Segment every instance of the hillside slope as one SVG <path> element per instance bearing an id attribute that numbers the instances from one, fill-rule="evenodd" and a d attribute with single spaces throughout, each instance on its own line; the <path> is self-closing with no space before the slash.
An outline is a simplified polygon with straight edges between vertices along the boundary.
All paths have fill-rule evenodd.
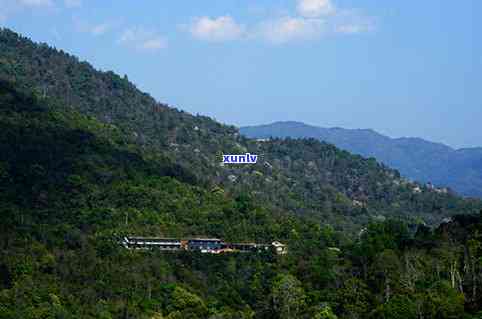
<path id="1" fill-rule="evenodd" d="M 333 144 L 340 148 L 365 157 L 373 157 L 383 163 L 400 171 L 403 176 L 415 180 L 426 183 L 430 182 L 441 187 L 450 187 L 459 193 L 467 196 L 482 197 L 482 148 L 473 148 L 456 150 L 443 144 L 430 142 L 419 138 L 399 138 L 393 139 L 378 133 L 372 130 L 360 129 L 325 128 L 313 126 L 298 122 L 289 122 L 278 122 L 266 125 L 243 127 L 239 129 L 241 133 L 250 138 L 266 138 L 273 137 L 284 138 L 288 137 L 295 138 L 313 138 Z"/>
<path id="2" fill-rule="evenodd" d="M 261 203 L 269 203 L 273 210 L 291 211 L 301 215 L 316 216 L 324 222 L 349 228 L 365 223 L 372 215 L 399 216 L 411 219 L 423 218 L 427 223 L 436 223 L 446 216 L 466 212 L 477 212 L 481 205 L 479 201 L 463 200 L 450 193 L 442 194 L 419 186 L 400 179 L 398 172 L 377 163 L 338 149 L 331 145 L 312 140 L 278 140 L 262 143 L 242 137 L 234 127 L 222 125 L 206 117 L 194 116 L 157 102 L 147 94 L 140 92 L 130 81 L 111 72 L 98 72 L 86 62 L 80 62 L 72 56 L 44 45 L 37 44 L 4 28 L 0 33 L 0 78 L 15 82 L 16 86 L 35 90 L 39 96 L 57 99 L 59 109 L 74 109 L 103 123 L 112 125 L 119 130 L 125 143 L 134 143 L 143 149 L 160 154 L 195 174 L 197 179 L 213 188 L 218 187 L 231 194 L 247 193 Z M 221 154 L 257 153 L 261 157 L 256 165 L 240 166 L 220 165 Z"/>
<path id="3" fill-rule="evenodd" d="M 433 231 L 421 225 L 408 227 L 401 221 L 371 222 L 353 241 L 331 227 L 285 212 L 276 212 L 256 203 L 246 194 L 233 198 L 216 189 L 212 191 L 200 184 L 191 173 L 168 159 L 126 142 L 121 130 L 74 111 L 61 108 L 57 101 L 40 97 L 0 80 L 0 217 L 0 318 L 17 319 L 62 318 L 196 319 L 351 318 L 479 318 L 482 295 L 479 290 L 481 245 L 482 215 L 458 216 Z M 118 239 L 127 234 L 185 237 L 202 234 L 239 242 L 269 242 L 276 239 L 288 244 L 289 255 L 275 256 L 268 253 L 212 255 L 187 252 L 130 251 L 123 248 Z"/>
<path id="4" fill-rule="evenodd" d="M 147 143 L 134 135 L 129 121 L 119 119 L 113 124 L 79 112 L 80 106 L 66 105 L 63 96 L 50 96 L 29 82 L 0 81 L 0 319 L 64 318 L 71 319 L 201 319 L 408 318 L 440 318 L 471 319 L 480 318 L 482 295 L 480 291 L 482 244 L 482 219 L 480 214 L 457 216 L 434 231 L 418 223 L 409 225 L 397 219 L 362 221 L 377 214 L 392 215 L 396 209 L 408 209 L 403 218 L 418 216 L 432 218 L 480 209 L 479 203 L 425 189 L 414 193 L 414 186 L 397 178 L 397 172 L 315 140 L 275 140 L 265 144 L 226 136 L 229 129 L 213 122 L 213 132 L 205 131 L 207 137 L 217 134 L 236 147 L 251 147 L 262 154 L 265 162 L 251 170 L 253 178 L 243 170 L 209 165 L 210 157 L 203 158 L 195 175 L 182 159 L 189 152 L 182 147 Z M 127 234 L 181 237 L 213 236 L 236 242 L 269 242 L 276 239 L 288 245 L 288 255 L 278 256 L 267 253 L 213 255 L 188 252 L 133 251 L 124 248 L 118 240 Z M 354 235 L 325 224 L 330 210 L 335 222 L 363 224 L 364 230 Z M 176 128 L 184 129 L 184 121 L 201 125 L 200 119 L 184 114 L 171 124 Z M 225 183 L 224 170 L 247 183 Z M 348 198 L 365 195 L 368 206 L 361 207 Z M 136 105 L 130 105 L 120 113 L 127 116 L 136 110 Z M 181 113 L 165 107 L 165 112 L 174 118 Z M 208 148 L 206 137 L 201 137 L 198 147 Z M 261 198 L 272 198 L 273 204 Z"/>
<path id="5" fill-rule="evenodd" d="M 259 295 L 269 294 L 269 287 L 264 285 L 248 291 L 255 275 L 269 281 L 278 273 L 275 261 L 271 255 L 243 256 L 217 259 L 209 256 L 174 254 L 165 256 L 157 253 L 127 251 L 119 243 L 124 235 L 150 235 L 182 238 L 196 236 L 219 237 L 228 241 L 268 243 L 275 239 L 290 243 L 294 255 L 299 249 L 299 243 L 314 240 L 319 246 L 323 230 L 314 224 L 286 213 L 276 213 L 254 203 L 246 195 L 232 198 L 217 190 L 205 189 L 190 172 L 164 157 L 141 149 L 137 145 L 125 142 L 124 134 L 117 128 L 60 106 L 58 101 L 43 98 L 0 80 L 0 217 L 0 318 L 152 318 L 163 313 L 174 313 L 170 318 L 206 318 L 215 315 L 247 319 Z M 259 311 L 265 306 L 259 299 Z"/>

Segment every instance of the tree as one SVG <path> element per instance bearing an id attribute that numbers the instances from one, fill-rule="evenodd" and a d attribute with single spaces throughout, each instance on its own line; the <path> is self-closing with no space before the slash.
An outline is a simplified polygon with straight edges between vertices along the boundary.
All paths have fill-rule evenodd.
<path id="1" fill-rule="evenodd" d="M 370 318 L 377 319 L 415 319 L 419 318 L 417 314 L 417 307 L 411 299 L 406 296 L 395 296 L 388 302 L 379 306 L 370 316 Z"/>
<path id="2" fill-rule="evenodd" d="M 380 278 L 382 282 L 384 298 L 385 302 L 389 301 L 393 292 L 394 287 L 399 281 L 400 276 L 401 264 L 397 255 L 394 250 L 387 249 L 377 256 L 374 266 L 373 270 L 376 277 Z"/>
<path id="3" fill-rule="evenodd" d="M 450 283 L 447 281 L 437 281 L 434 285 L 423 294 L 419 294 L 417 297 L 417 302 L 422 301 L 420 310 L 418 310 L 418 317 L 429 318 L 462 318 L 464 315 L 464 295 L 456 290 L 456 288 L 452 288 Z"/>
<path id="4" fill-rule="evenodd" d="M 362 318 L 369 311 L 370 307 L 370 292 L 367 285 L 361 280 L 357 278 L 348 278 L 344 283 L 342 288 L 338 290 L 337 297 L 337 301 L 339 305 L 339 312 L 343 314 L 343 318 Z"/>
<path id="5" fill-rule="evenodd" d="M 176 286 L 173 291 L 171 295 L 170 305 L 168 307 L 168 311 L 172 313 L 178 313 L 178 311 L 182 318 L 204 318 L 207 314 L 208 310 L 202 299 L 198 296 L 194 294 L 189 292 L 180 286 Z"/>
<path id="6" fill-rule="evenodd" d="M 333 312 L 330 306 L 326 305 L 322 306 L 321 306 L 319 310 L 316 312 L 312 318 L 315 319 L 338 319 L 338 318 Z"/>
<path id="7" fill-rule="evenodd" d="M 274 311 L 275 311 L 279 319 L 291 319 L 298 318 L 302 311 L 305 305 L 305 294 L 300 282 L 292 275 L 286 274 L 288 275 L 279 275 L 275 280 L 272 290 L 272 299 Z"/>

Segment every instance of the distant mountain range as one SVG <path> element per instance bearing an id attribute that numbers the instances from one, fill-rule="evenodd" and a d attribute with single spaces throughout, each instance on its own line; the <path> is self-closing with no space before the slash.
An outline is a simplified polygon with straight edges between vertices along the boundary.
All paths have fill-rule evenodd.
<path id="1" fill-rule="evenodd" d="M 315 138 L 335 145 L 348 151 L 367 157 L 373 157 L 385 164 L 400 171 L 403 176 L 421 182 L 430 182 L 438 186 L 448 186 L 457 192 L 466 196 L 482 197 L 482 147 L 476 148 L 455 149 L 443 144 L 431 142 L 420 138 L 390 138 L 370 129 L 358 129 L 326 128 L 308 125 L 300 122 L 286 121 L 265 125 L 241 127 L 240 132 L 249 138 L 267 138 L 271 137 L 286 138 Z"/>

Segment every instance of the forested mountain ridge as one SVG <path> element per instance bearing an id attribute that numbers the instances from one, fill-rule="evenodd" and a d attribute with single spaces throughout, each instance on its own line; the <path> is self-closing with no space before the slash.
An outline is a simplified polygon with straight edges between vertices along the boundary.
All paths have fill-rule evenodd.
<path id="1" fill-rule="evenodd" d="M 335 319 L 339 318 L 480 319 L 482 268 L 479 261 L 482 256 L 482 222 L 478 201 L 467 201 L 450 194 L 438 194 L 401 180 L 395 171 L 315 140 L 277 140 L 259 143 L 236 136 L 236 130 L 202 117 L 196 117 L 164 107 L 164 117 L 171 128 L 156 134 L 143 129 L 141 121 L 127 121 L 141 106 L 130 104 L 112 120 L 95 113 L 95 107 L 69 104 L 61 93 L 51 94 L 56 84 L 55 68 L 38 69 L 43 78 L 47 72 L 51 87 L 44 90 L 42 82 L 30 81 L 31 71 L 27 62 L 12 63 L 28 56 L 3 45 L 13 36 L 20 45 L 30 43 L 7 30 L 7 41 L 0 36 L 0 69 L 9 71 L 8 81 L 0 80 L 0 319 L 84 318 L 155 319 Z M 230 241 L 269 242 L 276 239 L 288 245 L 289 254 L 282 256 L 267 254 L 238 254 L 212 255 L 186 252 L 128 251 L 118 241 L 125 234 L 181 237 L 214 236 Z M 219 166 L 220 159 L 205 150 L 220 152 L 219 145 L 225 145 L 229 151 L 255 151 L 262 156 L 261 165 L 245 170 Z M 378 216 L 397 216 L 397 208 L 404 218 L 419 216 L 433 221 L 447 215 L 474 212 L 470 216 L 458 215 L 434 230 L 420 224 Z M 363 230 L 355 234 L 337 230 L 326 223 L 356 223 Z M 43 49 L 48 56 L 56 51 L 32 44 L 34 57 Z M 80 91 L 75 94 L 79 99 L 95 92 L 84 93 Z M 174 140 L 165 141 L 173 130 L 177 133 Z M 201 159 L 192 158 L 193 153 L 202 155 Z M 137 116 L 149 118 L 140 111 Z"/>
<path id="2" fill-rule="evenodd" d="M 240 132 L 250 138 L 268 138 L 272 137 L 283 138 L 289 137 L 294 138 L 313 138 L 333 144 L 340 148 L 365 157 L 373 157 L 385 164 L 400 171 L 403 176 L 415 180 L 426 183 L 430 182 L 441 187 L 449 187 L 462 194 L 468 196 L 482 197 L 482 148 L 455 149 L 443 144 L 430 142 L 419 138 L 390 138 L 372 130 L 362 129 L 325 128 L 313 126 L 298 122 L 286 121 L 265 125 L 241 127 Z"/>
<path id="3" fill-rule="evenodd" d="M 78 318 L 161 319 L 271 319 L 402 318 L 406 319 L 431 318 L 480 319 L 482 268 L 478 261 L 482 255 L 482 215 L 458 215 L 433 231 L 422 225 L 410 225 L 398 220 L 372 221 L 353 239 L 317 221 L 260 205 L 245 193 L 233 198 L 218 188 L 211 190 L 188 171 L 167 158 L 129 142 L 118 128 L 59 105 L 59 101 L 17 87 L 12 83 L 0 81 L 0 231 L 0 319 Z M 279 257 L 268 254 L 231 254 L 218 256 L 186 252 L 128 251 L 118 241 L 125 234 L 159 235 L 179 237 L 197 235 L 218 236 L 228 240 L 268 242 L 276 238 L 289 245 L 289 254 Z"/>
<path id="4" fill-rule="evenodd" d="M 446 216 L 466 212 L 477 212 L 482 203 L 475 201 L 463 200 L 450 193 L 442 194 L 401 179 L 397 172 L 375 162 L 354 156 L 331 145 L 312 140 L 275 140 L 267 142 L 258 142 L 240 136 L 235 127 L 222 125 L 204 116 L 194 116 L 157 102 L 147 94 L 140 92 L 126 77 L 122 78 L 111 72 L 98 72 L 86 62 L 79 62 L 75 57 L 42 44 L 36 44 L 7 29 L 0 31 L 0 78 L 14 82 L 17 87 L 32 88 L 40 97 L 50 97 L 59 100 L 59 108 L 71 108 L 117 128 L 127 143 L 134 143 L 143 149 L 159 153 L 195 174 L 197 178 L 207 185 L 233 194 L 245 192 L 260 202 L 269 203 L 275 209 L 317 216 L 326 222 L 351 228 L 355 224 L 364 224 L 374 215 L 401 216 L 412 219 L 421 218 L 429 223 L 436 223 Z M 246 152 L 260 154 L 258 165 L 241 166 L 220 165 L 222 153 L 234 154 Z"/>
<path id="5" fill-rule="evenodd" d="M 293 238 L 291 247 L 294 254 L 307 229 L 314 238 L 322 235 L 322 229 L 311 222 L 303 222 L 289 214 L 277 213 L 258 206 L 245 196 L 231 198 L 218 191 L 206 190 L 193 175 L 167 158 L 147 152 L 126 141 L 119 129 L 58 105 L 58 101 L 44 98 L 4 81 L 0 82 L 0 198 L 0 318 L 113 318 L 150 318 L 156 311 L 174 313 L 170 318 L 204 318 L 209 314 L 244 313 L 245 301 L 233 309 L 229 304 L 238 303 L 240 296 L 233 295 L 235 301 L 226 303 L 234 285 L 227 286 L 226 279 L 202 269 L 207 257 L 175 255 L 168 259 L 158 255 L 132 254 L 122 248 L 119 239 L 126 234 L 185 237 L 198 235 L 218 236 L 227 240 L 269 242 L 275 239 L 287 241 L 293 231 L 301 237 Z M 256 261 L 248 258 L 213 261 L 211 266 L 223 269 L 226 263 L 240 263 L 246 267 Z M 196 293 L 210 299 L 212 310 Z M 259 272 L 270 272 L 271 263 Z M 269 261 L 271 256 L 261 256 L 259 260 Z M 201 276 L 189 267 L 199 268 Z M 209 280 L 209 286 L 201 280 Z"/>

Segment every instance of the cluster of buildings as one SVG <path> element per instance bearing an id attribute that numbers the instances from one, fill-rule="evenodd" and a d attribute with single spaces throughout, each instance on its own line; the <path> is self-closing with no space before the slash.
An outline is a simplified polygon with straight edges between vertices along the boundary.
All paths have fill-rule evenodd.
<path id="1" fill-rule="evenodd" d="M 275 241 L 270 244 L 244 243 L 227 243 L 220 239 L 214 238 L 204 238 L 178 239 L 154 237 L 146 237 L 130 236 L 123 238 L 122 243 L 123 246 L 128 249 L 141 250 L 152 249 L 164 251 L 198 251 L 202 253 L 210 253 L 215 254 L 237 252 L 253 252 L 270 251 L 279 255 L 283 255 L 287 253 L 287 247 L 279 242 Z"/>

